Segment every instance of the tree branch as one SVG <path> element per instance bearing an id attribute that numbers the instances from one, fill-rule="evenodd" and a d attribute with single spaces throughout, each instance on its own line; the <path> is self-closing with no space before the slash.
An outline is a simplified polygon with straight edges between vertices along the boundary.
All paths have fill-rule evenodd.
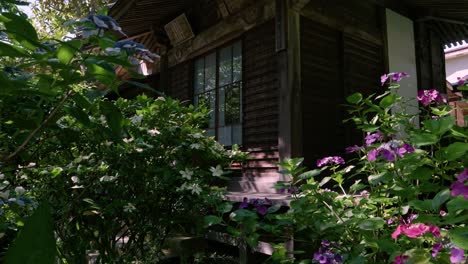
<path id="1" fill-rule="evenodd" d="M 43 120 L 43 121 L 37 128 L 33 130 L 19 147 L 5 159 L 7 161 L 18 155 L 20 152 L 24 150 L 27 145 L 38 132 L 52 119 L 63 106 L 68 99 L 73 93 L 73 91 L 69 89 L 64 95 L 57 106 L 53 109 L 47 118 Z"/>

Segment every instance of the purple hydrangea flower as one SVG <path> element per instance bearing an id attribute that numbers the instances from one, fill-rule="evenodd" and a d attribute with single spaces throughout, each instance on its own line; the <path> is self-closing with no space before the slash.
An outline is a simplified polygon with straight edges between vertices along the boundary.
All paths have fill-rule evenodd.
<path id="1" fill-rule="evenodd" d="M 465 168 L 463 172 L 459 174 L 458 179 L 458 181 L 463 182 L 467 180 L 468 180 L 468 168 Z"/>
<path id="2" fill-rule="evenodd" d="M 466 259 L 463 249 L 459 248 L 453 248 L 450 253 L 451 253 L 450 259 L 451 263 L 465 263 Z"/>
<path id="3" fill-rule="evenodd" d="M 268 209 L 265 205 L 261 205 L 257 207 L 257 213 L 263 216 L 265 216 L 267 214 L 268 210 Z"/>
<path id="4" fill-rule="evenodd" d="M 368 132 L 366 137 L 365 138 L 366 146 L 370 146 L 371 145 L 377 141 L 381 141 L 383 138 L 383 136 L 381 132 L 377 132 L 372 134 Z"/>
<path id="5" fill-rule="evenodd" d="M 376 161 L 377 158 L 380 152 L 380 150 L 378 149 L 373 149 L 368 152 L 367 157 L 368 161 Z"/>
<path id="6" fill-rule="evenodd" d="M 433 258 L 437 257 L 438 254 L 443 245 L 442 243 L 437 243 L 433 245 L 432 252 L 432 256 Z"/>
<path id="7" fill-rule="evenodd" d="M 458 82 L 457 83 L 458 86 L 463 86 L 465 83 L 466 79 L 465 78 L 457 77 Z"/>
<path id="8" fill-rule="evenodd" d="M 344 159 L 338 156 L 330 156 L 317 160 L 318 161 L 316 163 L 317 167 L 321 167 L 325 165 L 336 165 L 343 164 L 345 163 Z"/>
<path id="9" fill-rule="evenodd" d="M 468 199 L 468 185 L 465 185 L 465 181 L 467 181 L 468 179 L 468 170 L 466 167 L 463 172 L 459 174 L 458 178 L 457 176 L 457 181 L 452 184 L 451 187 L 451 195 L 454 196 L 458 196 L 462 195 L 465 199 Z"/>
<path id="10" fill-rule="evenodd" d="M 383 86 L 389 79 L 394 82 L 399 82 L 405 77 L 409 77 L 409 75 L 405 72 L 394 72 L 396 73 L 391 73 L 385 74 L 381 76 L 381 85 Z"/>
<path id="11" fill-rule="evenodd" d="M 429 105 L 433 102 L 439 104 L 443 102 L 446 103 L 447 101 L 447 99 L 436 90 L 434 89 L 430 89 L 432 90 L 424 90 L 418 91 L 418 93 L 417 100 L 423 104 L 424 106 L 428 106 Z"/>
<path id="12" fill-rule="evenodd" d="M 360 147 L 356 145 L 352 146 L 350 146 L 345 149 L 346 153 L 353 153 L 358 151 L 361 150 L 361 147 Z"/>
<path id="13" fill-rule="evenodd" d="M 245 209 L 249 207 L 248 199 L 245 197 L 244 196 L 243 201 L 239 206 L 239 209 Z"/>
<path id="14" fill-rule="evenodd" d="M 395 153 L 392 151 L 387 149 L 383 149 L 381 152 L 381 156 L 386 160 L 390 162 L 396 161 L 395 160 Z"/>

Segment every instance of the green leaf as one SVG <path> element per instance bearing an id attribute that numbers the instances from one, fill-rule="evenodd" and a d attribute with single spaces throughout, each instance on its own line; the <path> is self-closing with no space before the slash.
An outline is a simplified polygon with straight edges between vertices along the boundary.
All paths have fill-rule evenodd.
<path id="1" fill-rule="evenodd" d="M 356 104 L 362 101 L 363 97 L 361 93 L 355 93 L 351 95 L 346 98 L 347 102 L 351 104 Z"/>
<path id="2" fill-rule="evenodd" d="M 462 228 L 456 228 L 449 231 L 449 236 L 452 242 L 457 246 L 465 250 L 468 250 L 468 227 L 464 227 Z"/>
<path id="3" fill-rule="evenodd" d="M 468 210 L 468 200 L 461 196 L 454 198 L 447 203 L 447 209 L 449 212 L 449 213 L 453 214 L 456 212 L 460 210 Z"/>
<path id="4" fill-rule="evenodd" d="M 256 233 L 252 233 L 254 234 L 249 235 L 246 239 L 247 244 L 251 247 L 253 248 L 257 246 L 258 245 L 258 241 L 260 237 L 260 235 Z"/>
<path id="5" fill-rule="evenodd" d="M 420 134 L 414 134 L 410 139 L 411 142 L 417 146 L 423 146 L 430 145 L 434 144 L 438 142 L 438 138 L 436 135 L 427 133 L 424 133 Z"/>
<path id="6" fill-rule="evenodd" d="M 68 64 L 72 60 L 76 53 L 80 50 L 82 43 L 81 41 L 77 40 L 72 40 L 67 42 L 63 42 L 61 46 L 58 48 L 57 55 L 59 61 L 63 64 Z"/>
<path id="7" fill-rule="evenodd" d="M 28 49 L 33 50 L 39 46 L 37 33 L 35 29 L 28 21 L 28 20 L 21 16 L 16 15 L 12 13 L 3 13 L 0 17 L 0 22 L 4 22 L 3 23 L 6 29 L 6 32 L 11 39 L 18 42 L 24 47 Z"/>
<path id="8" fill-rule="evenodd" d="M 274 205 L 268 208 L 267 212 L 268 214 L 275 213 L 280 209 L 281 209 L 281 205 L 277 204 L 278 205 Z"/>
<path id="9" fill-rule="evenodd" d="M 60 175 L 63 170 L 63 169 L 59 167 L 55 167 L 57 168 L 52 169 L 51 173 L 51 177 L 54 178 L 55 178 L 59 175 Z"/>
<path id="10" fill-rule="evenodd" d="M 118 138 L 121 136 L 121 132 L 123 124 L 123 116 L 119 109 L 112 103 L 107 101 L 104 101 L 100 102 L 100 108 L 105 117 L 106 117 L 107 123 L 112 132 L 113 136 Z"/>
<path id="11" fill-rule="evenodd" d="M 55 260 L 56 250 L 55 238 L 54 238 L 52 218 L 50 214 L 50 210 L 48 204 L 42 204 L 36 209 L 31 217 L 27 219 L 24 226 L 11 246 L 6 254 L 5 260 L 4 264 L 53 264 Z"/>
<path id="12" fill-rule="evenodd" d="M 379 106 L 383 108 L 388 108 L 392 106 L 396 101 L 397 97 L 397 95 L 393 93 L 386 96 L 380 101 Z"/>
<path id="13" fill-rule="evenodd" d="M 453 116 L 449 116 L 447 117 L 443 117 L 436 120 L 430 120 L 423 122 L 425 127 L 433 133 L 437 135 L 441 135 L 450 130 L 454 126 L 456 121 L 454 117 Z"/>
<path id="14" fill-rule="evenodd" d="M 303 173 L 298 176 L 298 179 L 309 179 L 314 177 L 320 175 L 320 173 L 323 171 L 319 169 L 315 169 L 315 170 L 308 171 Z"/>
<path id="15" fill-rule="evenodd" d="M 409 202 L 409 205 L 414 208 L 418 210 L 425 211 L 431 211 L 432 209 L 432 200 L 423 200 L 425 201 L 419 200 L 413 200 Z"/>
<path id="16" fill-rule="evenodd" d="M 440 206 L 447 201 L 450 197 L 450 191 L 449 189 L 445 189 L 441 191 L 433 198 L 432 203 L 432 209 L 435 210 L 439 210 Z"/>
<path id="17" fill-rule="evenodd" d="M 381 182 L 384 181 L 389 178 L 390 174 L 387 172 L 383 172 L 376 175 L 370 175 L 368 178 L 369 183 L 373 185 L 376 185 Z"/>
<path id="18" fill-rule="evenodd" d="M 456 142 L 441 150 L 441 153 L 442 157 L 443 157 L 449 161 L 452 161 L 462 157 L 468 150 L 468 143 L 458 142 Z"/>
<path id="19" fill-rule="evenodd" d="M 219 208 L 218 209 L 222 214 L 230 212 L 233 208 L 233 204 L 228 202 L 221 204 Z"/>
<path id="20" fill-rule="evenodd" d="M 0 41 L 0 57 L 13 57 L 11 58 L 18 57 L 28 57 L 28 54 L 23 50 L 19 48 L 11 46 L 11 45 L 4 43 Z"/>
<path id="21" fill-rule="evenodd" d="M 205 226 L 208 227 L 214 225 L 219 224 L 223 221 L 222 220 L 220 217 L 211 215 L 209 215 L 204 217 Z"/>
<path id="22" fill-rule="evenodd" d="M 370 231 L 377 230 L 383 227 L 385 223 L 385 221 L 381 218 L 371 218 L 364 220 L 358 224 L 358 226 L 361 230 L 365 230 Z"/>

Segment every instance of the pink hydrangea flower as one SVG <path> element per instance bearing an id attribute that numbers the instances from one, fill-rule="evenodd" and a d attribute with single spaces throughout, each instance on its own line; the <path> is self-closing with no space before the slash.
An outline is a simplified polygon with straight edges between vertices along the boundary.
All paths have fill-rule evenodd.
<path id="1" fill-rule="evenodd" d="M 394 260 L 393 264 L 404 264 L 407 259 L 408 261 L 409 257 L 410 256 L 400 255 L 398 256 L 396 256 Z"/>
<path id="2" fill-rule="evenodd" d="M 398 228 L 393 232 L 391 236 L 393 239 L 397 239 L 400 235 L 405 235 L 411 238 L 416 238 L 423 235 L 428 232 L 432 233 L 435 237 L 440 237 L 440 229 L 436 226 L 429 226 L 425 224 L 421 223 L 418 223 L 414 224 L 402 224 L 396 227 Z"/>
<path id="3" fill-rule="evenodd" d="M 423 104 L 425 106 L 427 106 L 434 102 L 438 104 L 443 103 L 441 102 L 447 103 L 447 99 L 436 90 L 434 89 L 430 89 L 432 90 L 424 90 L 418 91 L 418 93 L 417 100 Z"/>

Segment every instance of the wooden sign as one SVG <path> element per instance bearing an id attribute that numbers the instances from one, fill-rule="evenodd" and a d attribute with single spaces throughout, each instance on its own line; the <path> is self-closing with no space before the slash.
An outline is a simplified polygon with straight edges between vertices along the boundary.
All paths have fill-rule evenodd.
<path id="1" fill-rule="evenodd" d="M 164 26 L 164 28 L 173 46 L 176 46 L 194 37 L 194 33 L 193 32 L 190 24 L 185 14 L 182 14 Z"/>

